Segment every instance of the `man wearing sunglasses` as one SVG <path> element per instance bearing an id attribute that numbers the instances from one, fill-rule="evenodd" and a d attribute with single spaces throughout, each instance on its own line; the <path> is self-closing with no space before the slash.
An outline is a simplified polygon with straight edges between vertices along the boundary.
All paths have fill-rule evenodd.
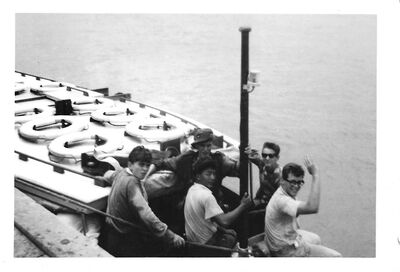
<path id="1" fill-rule="evenodd" d="M 278 188 L 280 184 L 281 172 L 281 168 L 278 163 L 280 151 L 280 147 L 276 144 L 271 142 L 265 142 L 263 145 L 261 155 L 255 150 L 249 147 L 245 149 L 245 152 L 248 156 L 250 161 L 256 165 L 259 169 L 259 178 L 260 186 L 255 196 L 255 202 L 257 205 L 255 209 L 265 208 L 265 207 L 274 193 Z"/>
<path id="2" fill-rule="evenodd" d="M 295 199 L 297 195 L 304 183 L 304 170 L 300 165 L 293 163 L 289 163 L 283 167 L 282 174 L 281 185 L 272 197 L 266 208 L 265 221 L 265 242 L 270 250 L 272 256 L 283 257 L 339 257 L 342 255 L 334 250 L 321 245 L 321 238 L 316 234 L 300 229 L 297 220 L 297 216 L 304 214 L 312 214 L 318 212 L 320 201 L 320 193 L 321 187 L 317 168 L 311 160 L 306 156 L 304 163 L 309 173 L 312 177 L 310 192 L 307 201 L 301 201 Z"/>

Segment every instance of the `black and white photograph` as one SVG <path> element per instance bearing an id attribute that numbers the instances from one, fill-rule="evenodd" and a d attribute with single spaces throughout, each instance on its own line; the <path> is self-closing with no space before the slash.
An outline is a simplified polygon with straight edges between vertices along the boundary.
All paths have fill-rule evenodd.
<path id="1" fill-rule="evenodd" d="M 294 268 L 303 266 L 298 257 L 309 257 L 308 270 L 320 270 L 319 265 L 346 268 L 345 261 L 357 260 L 364 269 L 380 268 L 382 261 L 392 268 L 399 267 L 392 258 L 400 252 L 399 202 L 396 198 L 396 156 L 398 144 L 391 144 L 399 133 L 385 130 L 395 125 L 390 109 L 395 103 L 393 85 L 387 83 L 397 69 L 387 69 L 387 60 L 395 62 L 398 54 L 389 55 L 398 43 L 392 29 L 381 27 L 389 24 L 394 12 L 389 10 L 385 18 L 385 5 L 362 9 L 333 8 L 328 11 L 300 8 L 301 12 L 281 9 L 271 12 L 264 6 L 250 10 L 237 3 L 238 9 L 186 11 L 171 8 L 137 11 L 132 6 L 119 12 L 105 9 L 48 10 L 16 8 L 7 18 L 13 19 L 11 64 L 6 66 L 10 89 L 13 85 L 16 92 L 7 94 L 7 114 L 10 127 L 8 139 L 10 173 L 5 181 L 10 184 L 7 224 L 15 223 L 7 235 L 12 243 L 4 263 L 11 265 L 26 260 L 38 267 L 36 260 L 55 257 L 64 260 L 65 265 L 74 260 L 113 260 L 98 269 L 111 269 L 122 260 L 134 266 L 136 261 L 147 268 L 152 263 L 161 270 L 180 262 L 186 266 L 207 267 L 229 265 L 229 269 L 278 269 L 284 263 Z M 399 11 L 400 3 L 395 1 L 386 8 L 393 6 Z M 237 266 L 228 259 L 239 259 L 243 261 Z"/>

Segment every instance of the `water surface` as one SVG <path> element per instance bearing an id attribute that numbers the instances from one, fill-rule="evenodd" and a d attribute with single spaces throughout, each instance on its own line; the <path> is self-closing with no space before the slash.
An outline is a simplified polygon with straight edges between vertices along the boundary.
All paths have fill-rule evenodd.
<path id="1" fill-rule="evenodd" d="M 316 215 L 301 216 L 301 227 L 318 233 L 325 244 L 341 252 L 344 256 L 375 257 L 376 145 L 376 17 L 371 15 L 187 15 L 183 14 L 153 15 L 138 14 L 134 15 L 36 14 L 16 14 L 16 44 L 15 69 L 91 88 L 109 87 L 112 94 L 120 91 L 132 93 L 133 99 L 177 112 L 206 124 L 239 140 L 240 66 L 240 26 L 251 26 L 250 39 L 250 67 L 261 70 L 261 85 L 250 96 L 249 124 L 250 144 L 259 149 L 264 141 L 273 141 L 281 145 L 281 165 L 291 161 L 301 163 L 305 154 L 311 154 L 320 169 L 322 184 L 321 211 Z M 305 199 L 309 188 L 306 184 L 299 198 Z"/>

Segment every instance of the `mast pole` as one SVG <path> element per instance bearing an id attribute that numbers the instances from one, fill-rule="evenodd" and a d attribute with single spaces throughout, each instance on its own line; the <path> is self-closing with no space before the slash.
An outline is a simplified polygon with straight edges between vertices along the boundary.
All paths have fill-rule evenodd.
<path id="1" fill-rule="evenodd" d="M 241 33 L 241 78 L 240 93 L 241 93 L 240 110 L 240 170 L 239 168 L 240 174 L 240 195 L 242 198 L 244 194 L 248 192 L 248 172 L 249 168 L 248 163 L 248 158 L 244 152 L 245 148 L 248 146 L 249 132 L 248 126 L 249 112 L 249 96 L 246 85 L 247 85 L 249 69 L 249 33 L 252 29 L 249 27 L 240 27 L 239 30 Z M 244 213 L 241 218 L 240 227 L 239 240 L 239 244 L 240 248 L 245 249 L 248 247 L 248 214 Z"/>

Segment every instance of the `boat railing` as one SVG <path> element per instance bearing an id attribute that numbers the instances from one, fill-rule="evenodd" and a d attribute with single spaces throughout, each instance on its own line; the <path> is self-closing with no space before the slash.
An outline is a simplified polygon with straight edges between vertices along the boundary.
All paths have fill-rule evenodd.
<path id="1" fill-rule="evenodd" d="M 71 91 L 73 90 L 77 91 L 82 92 L 84 96 L 89 96 L 89 91 L 93 91 L 88 89 L 74 84 L 60 83 L 61 84 L 60 87 L 63 86 L 65 86 L 67 91 Z M 47 80 L 53 82 L 57 82 L 55 80 L 43 77 L 41 77 L 27 73 L 14 70 L 18 73 L 23 77 L 28 76 L 35 78 L 37 80 Z M 108 89 L 106 88 L 102 89 L 96 90 L 92 90 L 95 91 L 104 95 L 104 94 L 108 95 Z"/>
<path id="2" fill-rule="evenodd" d="M 28 76 L 36 78 L 36 80 L 40 80 L 42 79 L 50 81 L 55 82 L 55 80 L 43 77 L 39 76 L 41 77 L 35 75 L 23 72 L 22 72 L 15 70 L 15 72 L 21 74 L 21 76 L 26 77 L 24 76 Z"/>
<path id="3" fill-rule="evenodd" d="M 202 127 L 206 127 L 204 124 L 182 116 L 176 113 L 170 111 L 166 111 L 135 100 L 130 99 L 130 96 L 125 97 L 118 92 L 115 96 L 122 102 L 129 102 L 133 103 L 138 104 L 140 108 L 149 108 L 159 112 L 160 116 L 166 116 L 167 114 L 173 117 L 178 119 L 182 122 L 193 126 L 197 128 Z M 65 88 L 66 86 L 68 91 L 75 90 L 82 92 L 84 96 L 89 96 L 88 91 L 98 92 L 104 95 L 108 96 L 108 88 L 96 89 L 92 90 L 72 84 L 62 83 Z M 56 82 L 55 80 L 30 74 L 29 73 L 21 72 L 16 70 L 14 71 L 24 76 L 30 76 L 36 78 L 37 81 L 42 79 L 51 81 Z M 234 140 L 230 138 L 228 140 L 225 135 L 223 141 L 227 147 L 232 146 L 238 146 L 238 143 Z M 213 130 L 215 134 L 223 134 L 214 129 Z"/>
<path id="4" fill-rule="evenodd" d="M 28 161 L 28 159 L 32 159 L 45 164 L 49 165 L 53 167 L 53 171 L 58 173 L 63 174 L 67 171 L 71 172 L 75 174 L 80 175 L 85 177 L 94 179 L 95 181 L 96 177 L 95 176 L 82 172 L 66 167 L 56 163 L 32 156 L 22 152 L 16 150 L 14 151 L 17 155 L 18 153 L 18 158 L 23 161 Z"/>

